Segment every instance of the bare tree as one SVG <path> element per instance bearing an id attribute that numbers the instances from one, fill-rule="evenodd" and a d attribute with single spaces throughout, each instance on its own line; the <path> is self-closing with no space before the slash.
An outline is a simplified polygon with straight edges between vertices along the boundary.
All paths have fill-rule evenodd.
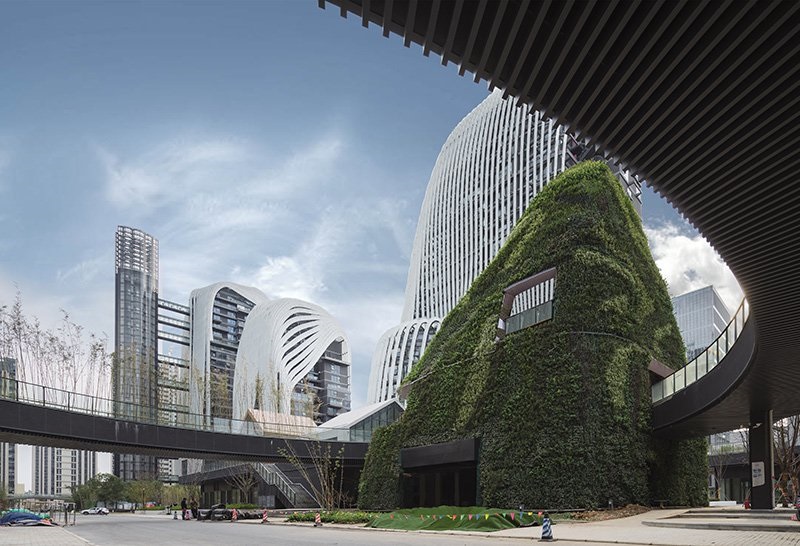
<path id="1" fill-rule="evenodd" d="M 800 456 L 798 456 L 798 441 L 800 437 L 800 416 L 796 415 L 776 422 L 773 426 L 774 454 L 779 473 L 776 486 L 781 494 L 781 502 L 786 506 L 793 503 L 800 493 L 798 486 L 798 472 L 800 472 Z"/>
<path id="2" fill-rule="evenodd" d="M 318 441 L 314 442 L 308 441 L 303 444 L 310 462 L 304 462 L 302 457 L 296 452 L 291 442 L 287 440 L 285 442 L 286 448 L 280 450 L 281 454 L 291 463 L 309 485 L 315 500 L 324 510 L 331 511 L 344 506 L 347 499 L 343 490 L 344 474 L 343 458 L 344 454 L 343 445 L 336 454 L 332 453 L 331 444 Z"/>
<path id="3" fill-rule="evenodd" d="M 25 382 L 63 390 L 70 401 L 81 401 L 80 393 L 107 399 L 110 393 L 111 355 L 108 351 L 108 338 L 89 334 L 87 339 L 83 327 L 72 321 L 69 314 L 63 310 L 60 325 L 54 330 L 45 330 L 37 318 L 28 318 L 24 313 L 21 293 L 17 292 L 13 304 L 0 306 L 0 356 L 12 358 L 16 361 L 16 378 L 23 383 L 21 395 L 29 394 Z"/>
<path id="4" fill-rule="evenodd" d="M 226 483 L 240 492 L 240 496 L 241 502 L 249 504 L 251 501 L 252 490 L 258 483 L 258 479 L 253 469 L 252 464 L 245 463 L 241 465 L 230 467 L 225 478 Z"/>
<path id="5" fill-rule="evenodd" d="M 728 500 L 725 495 L 723 485 L 727 470 L 730 465 L 735 463 L 741 450 L 735 443 L 721 443 L 712 441 L 709 445 L 709 449 L 708 458 L 710 474 L 714 476 L 715 484 L 715 500 Z"/>

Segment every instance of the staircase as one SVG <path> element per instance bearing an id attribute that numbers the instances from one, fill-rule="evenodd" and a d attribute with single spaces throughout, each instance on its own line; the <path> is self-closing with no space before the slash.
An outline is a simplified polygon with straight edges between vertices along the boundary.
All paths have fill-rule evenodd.
<path id="1" fill-rule="evenodd" d="M 318 508 L 319 504 L 303 484 L 298 482 L 292 482 L 276 464 L 270 463 L 253 463 L 253 467 L 257 473 L 266 484 L 275 486 L 282 497 L 285 505 L 292 508 Z"/>

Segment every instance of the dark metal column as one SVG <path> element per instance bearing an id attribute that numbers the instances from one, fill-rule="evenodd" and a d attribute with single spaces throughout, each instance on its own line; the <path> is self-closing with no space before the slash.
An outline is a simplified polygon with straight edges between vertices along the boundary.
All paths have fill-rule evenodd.
<path id="1" fill-rule="evenodd" d="M 750 496 L 752 509 L 774 509 L 774 503 L 773 482 L 772 478 L 774 471 L 773 446 L 773 428 L 772 409 L 762 416 L 762 422 L 754 424 L 749 430 L 750 463 L 751 467 L 751 489 Z"/>

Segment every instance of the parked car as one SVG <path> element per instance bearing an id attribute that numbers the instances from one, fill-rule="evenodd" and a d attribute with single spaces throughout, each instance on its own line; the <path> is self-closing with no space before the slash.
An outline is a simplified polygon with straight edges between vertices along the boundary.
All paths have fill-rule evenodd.
<path id="1" fill-rule="evenodd" d="M 93 507 L 91 508 L 82 510 L 81 514 L 88 515 L 93 515 L 97 514 L 102 515 L 108 515 L 110 511 L 106 508 L 102 507 Z"/>

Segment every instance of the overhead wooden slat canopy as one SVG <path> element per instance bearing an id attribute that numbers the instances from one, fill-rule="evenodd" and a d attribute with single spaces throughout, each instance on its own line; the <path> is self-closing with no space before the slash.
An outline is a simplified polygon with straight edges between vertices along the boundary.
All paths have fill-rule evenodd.
<path id="1" fill-rule="evenodd" d="M 800 398 L 796 378 L 800 373 L 800 184 L 797 180 L 800 158 L 800 1 L 691 1 L 586 1 L 510 0 L 504 1 L 330 0 L 346 17 L 348 13 L 403 37 L 407 46 L 412 42 L 441 57 L 442 64 L 453 63 L 528 107 L 541 110 L 639 175 L 675 207 L 704 235 L 732 270 L 749 299 L 756 328 L 756 355 L 745 376 L 709 406 L 670 427 L 674 433 L 697 434 L 729 429 L 757 421 L 771 408 L 776 418 L 800 413 Z"/>

